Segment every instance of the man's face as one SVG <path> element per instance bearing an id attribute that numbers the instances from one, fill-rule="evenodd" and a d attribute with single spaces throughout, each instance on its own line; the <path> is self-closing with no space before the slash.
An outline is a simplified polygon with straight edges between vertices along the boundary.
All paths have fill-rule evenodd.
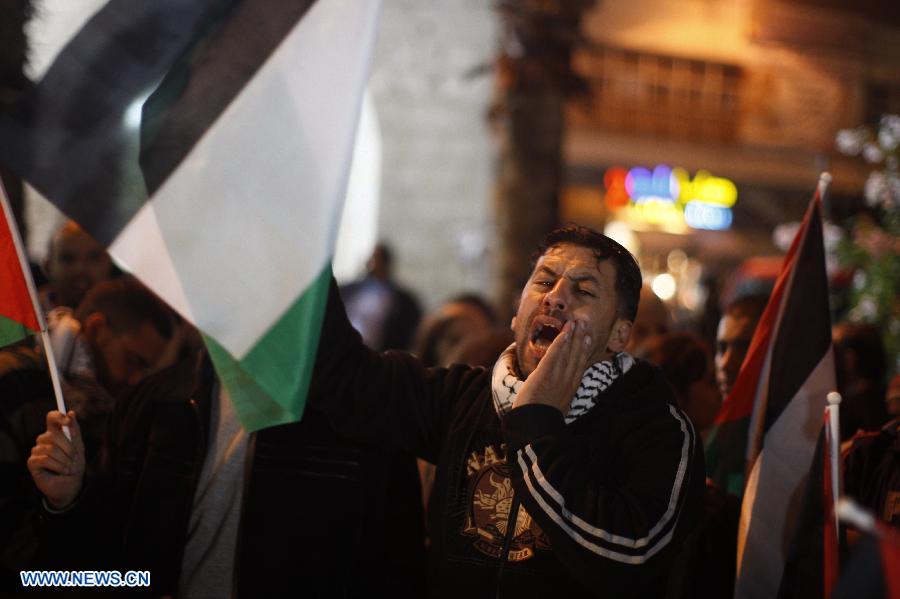
<path id="1" fill-rule="evenodd" d="M 565 323 L 571 320 L 586 323 L 588 334 L 593 341 L 592 363 L 608 358 L 612 353 L 623 350 L 630 328 L 630 321 L 619 319 L 616 314 L 615 267 L 610 260 L 599 261 L 591 249 L 571 244 L 562 244 L 551 248 L 537 261 L 534 271 L 523 289 L 517 314 L 512 322 L 519 370 L 524 378 L 534 370 Z"/>
<path id="2" fill-rule="evenodd" d="M 145 322 L 132 330 L 116 333 L 103 322 L 94 329 L 87 328 L 88 340 L 91 347 L 98 380 L 111 394 L 117 395 L 129 387 L 133 386 L 158 369 L 168 342 L 151 323 Z"/>
<path id="3" fill-rule="evenodd" d="M 87 290 L 97 283 L 109 278 L 112 266 L 110 257 L 100 245 L 84 231 L 75 226 L 65 226 L 57 235 L 54 241 L 52 251 L 47 260 L 47 274 L 55 292 L 57 302 L 64 306 L 76 307 Z"/>
<path id="4" fill-rule="evenodd" d="M 738 313 L 736 314 L 726 314 L 720 321 L 717 332 L 717 348 L 715 358 L 716 381 L 724 402 L 730 392 L 747 352 L 755 330 L 757 322 L 756 318 Z"/>

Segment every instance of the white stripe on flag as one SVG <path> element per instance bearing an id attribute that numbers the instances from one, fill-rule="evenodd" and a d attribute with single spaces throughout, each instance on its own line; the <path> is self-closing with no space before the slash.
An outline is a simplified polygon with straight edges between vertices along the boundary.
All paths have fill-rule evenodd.
<path id="1" fill-rule="evenodd" d="M 113 243 L 110 251 L 184 315 L 194 314 L 193 323 L 240 360 L 319 275 L 333 253 L 361 96 L 367 76 L 379 5 L 377 1 L 318 0 L 151 199 L 159 228 L 146 216 L 134 220 Z M 173 267 L 152 265 L 156 256 L 170 255 Z"/>
<path id="2" fill-rule="evenodd" d="M 739 552 L 738 574 L 735 595 L 735 599 L 772 599 L 777 595 L 804 488 L 820 430 L 826 394 L 834 389 L 833 351 L 831 346 L 765 435 L 762 451 L 759 455 L 746 488 L 742 508 L 738 542 Z"/>
<path id="3" fill-rule="evenodd" d="M 123 230 L 108 250 L 119 266 L 129 272 L 135 273 L 151 284 L 155 292 L 163 297 L 171 307 L 178 311 L 184 318 L 191 322 L 196 322 L 193 309 L 187 297 L 169 252 L 169 245 L 165 242 L 152 202 L 147 202 Z"/>

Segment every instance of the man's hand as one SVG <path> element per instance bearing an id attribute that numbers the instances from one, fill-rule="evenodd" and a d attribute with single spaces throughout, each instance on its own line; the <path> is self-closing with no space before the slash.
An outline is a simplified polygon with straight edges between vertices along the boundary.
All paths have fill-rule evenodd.
<path id="1" fill-rule="evenodd" d="M 567 321 L 559 334 L 553 341 L 533 372 L 528 377 L 516 395 L 513 408 L 529 404 L 542 404 L 554 406 L 565 415 L 568 411 L 585 371 L 590 365 L 592 346 L 592 339 L 586 333 L 586 326 L 584 322 Z"/>
<path id="2" fill-rule="evenodd" d="M 37 437 L 37 443 L 32 449 L 27 465 L 36 486 L 45 496 L 50 507 L 57 510 L 65 509 L 72 504 L 79 494 L 82 485 L 85 469 L 85 452 L 80 430 L 73 410 L 64 415 L 57 411 L 51 411 L 46 416 L 47 430 Z M 72 437 L 71 442 L 63 432 L 63 426 L 68 426 Z"/>

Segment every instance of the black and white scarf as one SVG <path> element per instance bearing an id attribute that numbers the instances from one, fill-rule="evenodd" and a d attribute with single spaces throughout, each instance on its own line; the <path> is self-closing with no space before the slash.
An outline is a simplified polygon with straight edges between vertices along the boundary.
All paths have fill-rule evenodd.
<path id="1" fill-rule="evenodd" d="M 598 395 L 607 388 L 619 377 L 626 373 L 634 364 L 634 358 L 626 352 L 620 352 L 611 359 L 595 363 L 586 370 L 565 419 L 567 425 L 594 407 Z M 511 344 L 501 355 L 493 368 L 492 381 L 492 394 L 496 413 L 501 417 L 511 410 L 517 393 L 524 381 L 518 378 L 516 370 L 515 344 Z"/>

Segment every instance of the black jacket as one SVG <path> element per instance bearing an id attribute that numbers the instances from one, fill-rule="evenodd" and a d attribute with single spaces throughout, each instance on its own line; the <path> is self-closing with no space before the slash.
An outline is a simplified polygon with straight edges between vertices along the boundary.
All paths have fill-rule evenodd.
<path id="1" fill-rule="evenodd" d="M 603 393 L 595 408 L 568 426 L 557 409 L 539 404 L 515 409 L 502 420 L 495 413 L 490 390 L 490 371 L 466 366 L 426 369 L 412 356 L 399 352 L 376 353 L 367 349 L 349 323 L 332 284 L 313 381 L 313 404 L 327 413 L 336 430 L 353 438 L 399 447 L 438 465 L 429 509 L 433 541 L 429 573 L 429 594 L 436 597 L 576 597 L 602 594 L 611 597 L 661 597 L 669 563 L 700 514 L 704 484 L 702 449 L 688 420 L 675 406 L 673 397 L 659 370 L 641 361 Z"/>
<path id="2" fill-rule="evenodd" d="M 250 435 L 233 586 L 237 597 L 361 597 L 374 596 L 416 597 L 422 595 L 424 560 L 422 513 L 415 462 L 411 456 L 344 440 L 335 434 L 322 415 L 308 409 L 301 422 L 266 429 Z M 112 569 L 152 571 L 152 595 L 172 594 L 176 591 L 195 488 L 206 451 L 213 373 L 209 364 L 187 361 L 149 378 L 119 404 L 108 429 L 100 477 L 89 479 L 75 509 L 61 515 L 46 514 L 48 547 L 57 549 L 45 557 L 45 567 L 56 569 Z"/>

